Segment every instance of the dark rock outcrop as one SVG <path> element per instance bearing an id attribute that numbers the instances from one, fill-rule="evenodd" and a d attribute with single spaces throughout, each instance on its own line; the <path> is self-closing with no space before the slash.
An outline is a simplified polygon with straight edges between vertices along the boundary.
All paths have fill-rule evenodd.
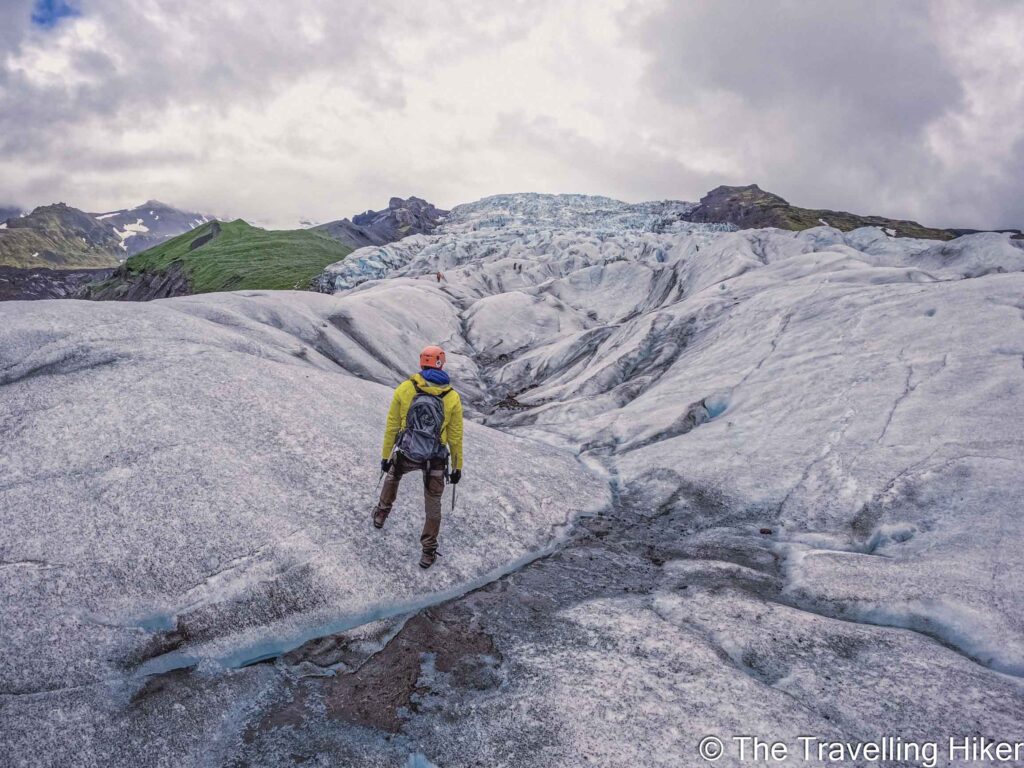
<path id="1" fill-rule="evenodd" d="M 0 301 L 13 300 L 30 300 L 64 298 L 77 298 L 89 284 L 109 278 L 113 272 L 113 268 L 89 270 L 55 270 L 47 268 L 35 268 L 25 269 L 0 266 Z"/>
<path id="2" fill-rule="evenodd" d="M 190 281 L 180 262 L 174 262 L 164 271 L 131 273 L 126 266 L 119 267 L 106 281 L 90 287 L 81 297 L 95 300 L 142 301 L 188 295 L 192 293 Z"/>
<path id="3" fill-rule="evenodd" d="M 692 221 L 710 223 L 731 223 L 743 229 L 770 227 L 797 231 L 826 224 L 846 232 L 864 226 L 882 227 L 895 231 L 895 236 L 947 240 L 956 236 L 953 230 L 930 228 L 909 220 L 898 220 L 877 216 L 863 216 L 846 212 L 823 209 L 808 209 L 794 206 L 778 195 L 762 190 L 755 184 L 745 186 L 719 186 L 705 195 L 698 206 L 688 217 Z"/>
<path id="4" fill-rule="evenodd" d="M 209 230 L 204 234 L 194 239 L 188 246 L 188 251 L 193 251 L 205 245 L 218 237 L 221 232 L 221 225 L 219 221 L 215 221 L 210 224 Z"/>
<path id="5" fill-rule="evenodd" d="M 352 217 L 320 225 L 316 229 L 354 248 L 384 244 L 396 241 L 410 235 L 428 233 L 434 230 L 448 213 L 417 197 L 404 198 L 392 197 L 387 209 L 379 211 L 370 210 Z"/>

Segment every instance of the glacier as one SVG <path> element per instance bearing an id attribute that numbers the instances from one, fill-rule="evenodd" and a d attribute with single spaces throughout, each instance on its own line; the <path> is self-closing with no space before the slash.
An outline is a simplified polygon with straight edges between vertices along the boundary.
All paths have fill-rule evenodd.
<path id="1" fill-rule="evenodd" d="M 1024 566 L 1019 555 L 1024 537 L 1024 247 L 1008 235 L 984 232 L 944 242 L 895 238 L 880 229 L 745 230 L 686 222 L 692 203 L 632 203 L 575 195 L 502 195 L 456 207 L 435 232 L 355 251 L 316 281 L 321 292 L 239 292 L 125 305 L 46 301 L 0 305 L 0 502 L 4 511 L 0 640 L 0 763 L 15 765 L 110 764 L 595 765 L 694 765 L 700 737 L 752 734 L 798 746 L 799 735 L 865 740 L 887 735 L 936 740 L 976 733 L 1010 739 L 1024 726 Z M 421 501 L 409 482 L 384 532 L 368 527 L 381 426 L 389 395 L 425 343 L 442 344 L 469 417 L 465 476 L 454 513 L 445 501 L 440 564 L 424 575 L 414 565 Z M 741 764 L 729 750 L 719 765 Z"/>

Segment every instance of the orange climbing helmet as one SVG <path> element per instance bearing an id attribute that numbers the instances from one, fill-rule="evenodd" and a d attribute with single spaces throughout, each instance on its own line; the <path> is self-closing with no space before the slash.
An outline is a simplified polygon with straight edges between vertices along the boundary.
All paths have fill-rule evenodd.
<path id="1" fill-rule="evenodd" d="M 420 368 L 425 369 L 432 368 L 443 369 L 445 362 L 445 353 L 441 347 L 433 345 L 425 347 L 421 352 L 419 359 Z"/>

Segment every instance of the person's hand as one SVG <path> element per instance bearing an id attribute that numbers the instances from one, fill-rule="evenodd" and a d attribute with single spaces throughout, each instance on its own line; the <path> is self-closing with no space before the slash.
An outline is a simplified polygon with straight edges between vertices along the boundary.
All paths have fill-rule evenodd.
<path id="1" fill-rule="evenodd" d="M 455 485 L 459 483 L 462 474 L 460 469 L 456 469 L 450 472 L 449 479 L 450 484 Z"/>
<path id="2" fill-rule="evenodd" d="M 392 461 L 388 459 L 381 459 L 381 473 L 387 473 L 390 469 L 392 465 Z"/>

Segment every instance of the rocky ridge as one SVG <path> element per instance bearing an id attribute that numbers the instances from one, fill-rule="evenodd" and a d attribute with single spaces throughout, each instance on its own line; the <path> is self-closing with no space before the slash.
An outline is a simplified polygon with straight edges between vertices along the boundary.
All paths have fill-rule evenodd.
<path id="1" fill-rule="evenodd" d="M 382 245 L 415 234 L 430 233 L 442 221 L 448 212 L 437 208 L 423 199 L 413 196 L 406 199 L 391 197 L 387 208 L 379 211 L 369 210 L 354 216 L 313 227 L 354 248 L 375 245 Z"/>

